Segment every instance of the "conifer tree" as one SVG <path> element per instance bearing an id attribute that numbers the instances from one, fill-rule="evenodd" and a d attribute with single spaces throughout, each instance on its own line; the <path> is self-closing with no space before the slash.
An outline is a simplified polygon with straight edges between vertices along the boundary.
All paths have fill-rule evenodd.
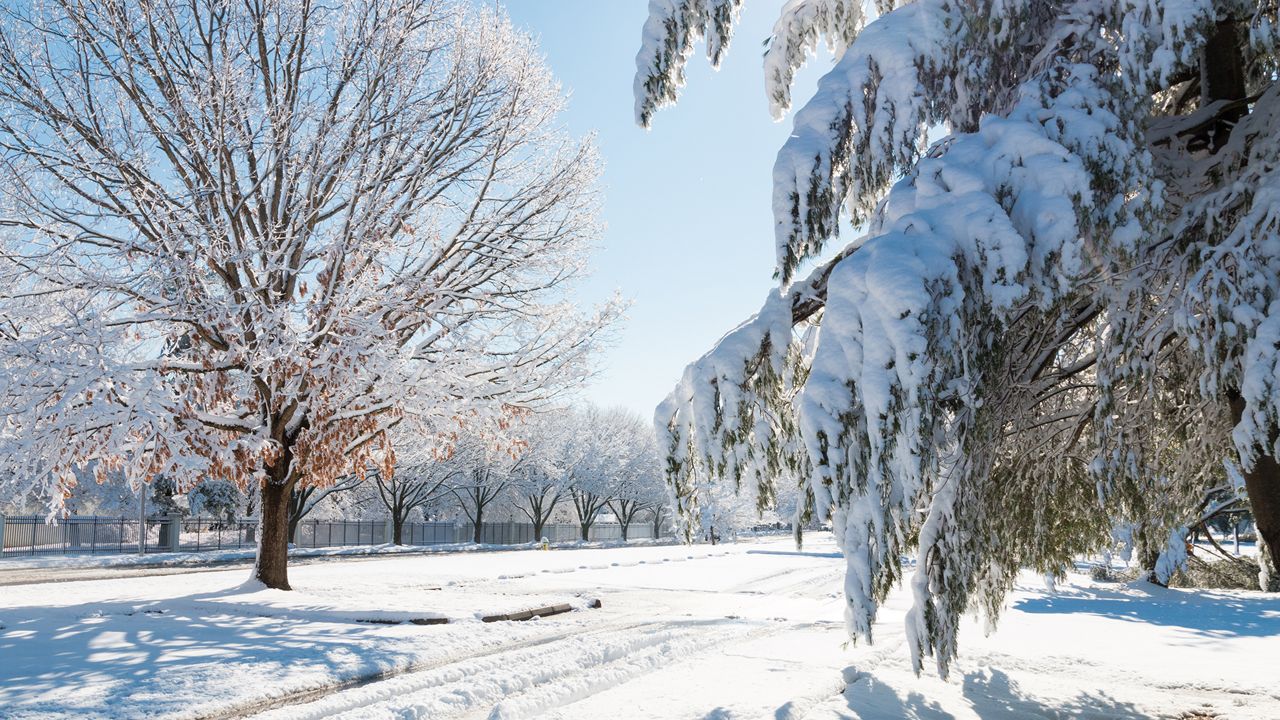
<path id="1" fill-rule="evenodd" d="M 904 574 L 903 555 L 916 555 L 908 633 L 916 669 L 932 654 L 942 675 L 955 655 L 958 617 L 974 607 L 994 620 L 1020 567 L 1053 572 L 1079 553 L 1104 546 L 1117 523 L 1141 527 L 1146 547 L 1167 547 L 1206 493 L 1225 486 L 1247 494 L 1264 548 L 1280 558 L 1280 95 L 1276 2 L 1112 0 L 966 2 L 962 0 L 790 0 L 783 9 L 764 57 L 766 97 L 776 117 L 790 111 L 793 72 L 824 42 L 837 56 L 813 97 L 792 115 L 793 131 L 778 154 L 772 178 L 778 287 L 755 315 L 690 366 L 655 418 L 668 452 L 668 476 L 686 520 L 696 517 L 700 484 L 746 481 L 766 489 L 789 477 L 805 484 L 817 515 L 830 518 L 847 560 L 847 615 L 851 634 L 869 640 L 878 605 Z M 741 1 L 652 0 L 637 64 L 636 117 L 643 126 L 676 98 L 694 45 L 704 39 L 713 63 L 724 56 Z M 843 216 L 863 234 L 833 249 Z M 938 126 L 946 136 L 930 145 L 926 134 Z"/>

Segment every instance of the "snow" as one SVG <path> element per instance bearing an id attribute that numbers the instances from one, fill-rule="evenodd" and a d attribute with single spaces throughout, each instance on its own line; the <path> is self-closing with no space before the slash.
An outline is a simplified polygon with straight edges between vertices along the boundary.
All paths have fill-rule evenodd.
<path id="1" fill-rule="evenodd" d="M 46 555 L 7 557 L 0 561 L 0 585 L 19 584 L 7 580 L 19 576 L 55 580 L 68 579 L 67 570 L 107 570 L 116 569 L 145 570 L 149 568 L 199 568 L 250 561 L 255 558 L 256 549 L 232 549 L 231 550 L 169 553 L 75 555 Z M 540 549 L 542 544 L 535 542 L 507 545 L 467 542 L 437 544 L 422 546 L 389 544 L 308 548 L 290 547 L 289 556 L 295 560 L 374 557 L 385 555 L 493 552 L 505 552 Z M 634 538 L 629 540 L 561 541 L 547 544 L 552 549 L 606 548 L 619 546 L 662 545 L 675 543 L 673 539 Z"/>
<path id="2" fill-rule="evenodd" d="M 781 120 L 791 105 L 791 87 L 795 73 L 816 51 L 820 39 L 824 41 L 828 50 L 840 57 L 863 25 L 864 9 L 862 0 L 788 0 L 779 13 L 764 55 L 765 87 L 771 113 L 775 120 Z"/>
<path id="3" fill-rule="evenodd" d="M 636 122 L 643 127 L 648 127 L 653 114 L 657 109 L 674 103 L 685 82 L 684 69 L 697 41 L 704 40 L 709 61 L 717 68 L 730 42 L 733 28 L 741 8 L 742 0 L 650 0 L 640 45 L 636 58 L 637 72 L 634 83 Z"/>
<path id="4" fill-rule="evenodd" d="M 867 25 L 821 80 L 813 97 L 795 114 L 792 133 L 779 151 L 773 171 L 773 213 L 778 270 L 787 281 L 801 260 L 819 255 L 824 241 L 836 234 L 841 203 L 847 199 L 855 227 L 868 219 L 882 192 L 920 153 L 930 124 L 940 119 L 936 111 L 939 93 L 927 84 L 924 68 L 940 66 L 956 39 L 955 33 L 946 27 L 947 5 L 939 0 L 923 0 L 905 5 Z"/>
<path id="5" fill-rule="evenodd" d="M 206 565 L 210 563 L 230 562 L 254 559 L 257 549 L 249 548 L 216 551 L 136 554 L 46 555 L 7 557 L 0 561 L 0 571 L 41 568 L 104 568 L 117 567 Z M 428 547 L 400 546 L 392 544 L 311 548 L 291 548 L 290 553 L 291 558 L 372 555 L 392 553 L 446 551 L 456 551 L 476 547 L 473 543 L 459 544 L 435 545 Z"/>
<path id="6" fill-rule="evenodd" d="M 932 674 L 913 675 L 903 621 L 912 599 L 907 588 L 890 593 L 876 626 L 876 645 L 846 645 L 839 585 L 845 567 L 829 534 L 816 534 L 798 552 L 786 537 L 715 546 L 656 546 L 403 556 L 299 566 L 291 571 L 295 592 L 272 591 L 244 583 L 244 569 L 153 577 L 6 587 L 0 599 L 0 708 L 16 720 L 69 717 L 225 717 L 253 709 L 261 720 L 331 717 L 364 718 L 808 718 L 1149 717 L 1207 708 L 1233 720 L 1280 716 L 1280 698 L 1268 674 L 1280 661 L 1280 598 L 1252 592 L 1166 590 L 1147 585 L 1096 583 L 1072 572 L 1051 593 L 1033 576 L 1021 576 L 997 632 L 986 637 L 976 620 L 965 621 L 963 650 L 945 681 Z M 483 623 L 479 615 L 570 602 L 578 610 L 528 622 Z M 443 625 L 375 624 L 428 616 L 451 619 Z M 381 673 L 392 677 L 337 691 L 332 685 Z"/>

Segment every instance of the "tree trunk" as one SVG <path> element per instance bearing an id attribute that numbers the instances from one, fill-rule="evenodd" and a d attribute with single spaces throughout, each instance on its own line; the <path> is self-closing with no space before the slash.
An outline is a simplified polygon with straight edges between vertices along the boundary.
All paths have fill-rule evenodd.
<path id="1" fill-rule="evenodd" d="M 1229 18 L 1217 22 L 1212 34 L 1207 37 L 1200 58 L 1201 90 L 1202 107 L 1221 100 L 1238 100 L 1246 97 L 1246 89 L 1239 23 L 1233 19 Z M 1214 123 L 1206 129 L 1207 136 L 1201 139 L 1213 153 L 1225 145 L 1234 126 L 1248 111 L 1243 105 L 1233 110 L 1222 113 Z"/>
<path id="2" fill-rule="evenodd" d="M 1245 97 L 1244 63 L 1240 30 L 1234 18 L 1227 18 L 1217 23 L 1214 34 L 1208 38 L 1201 56 L 1202 103 L 1209 103 L 1219 100 L 1233 100 Z M 1265 548 L 1272 559 L 1280 559 L 1280 466 L 1272 453 L 1277 439 L 1274 433 L 1256 449 L 1257 457 L 1252 468 L 1244 472 L 1245 487 L 1255 521 L 1260 551 Z M 1247 112 L 1243 106 L 1224 116 L 1215 128 L 1209 147 L 1215 150 L 1223 145 L 1233 126 Z M 1238 392 L 1231 392 L 1228 397 L 1233 426 L 1239 425 L 1246 403 Z M 1260 561 L 1265 563 L 1267 558 L 1260 555 Z"/>
<path id="3" fill-rule="evenodd" d="M 480 544 L 482 540 L 482 510 L 477 506 L 475 517 L 474 527 L 473 542 L 476 544 Z"/>
<path id="4" fill-rule="evenodd" d="M 620 518 L 619 521 L 621 534 L 621 538 L 625 543 L 628 539 L 629 521 L 625 522 Z"/>
<path id="5" fill-rule="evenodd" d="M 289 515 L 289 500 L 293 483 L 281 484 L 269 480 L 262 485 L 261 492 L 262 502 L 261 533 L 254 577 L 271 589 L 290 590 L 287 573 L 289 535 L 291 530 Z"/>
<path id="6" fill-rule="evenodd" d="M 1270 437 L 1265 447 L 1259 447 L 1256 459 L 1251 469 L 1246 470 L 1242 468 L 1246 491 L 1255 523 L 1259 546 L 1266 545 L 1271 558 L 1280 558 L 1280 466 L 1271 451 L 1276 441 L 1276 437 Z M 1245 406 L 1245 400 L 1235 392 L 1229 399 L 1234 426 L 1240 422 Z"/>
<path id="7" fill-rule="evenodd" d="M 403 527 L 404 521 L 402 517 L 396 515 L 392 517 L 393 525 L 393 543 L 398 546 L 405 544 L 402 542 L 403 532 Z"/>
<path id="8" fill-rule="evenodd" d="M 297 530 L 304 515 L 303 511 L 307 501 L 314 490 L 313 488 L 299 489 L 295 485 L 289 494 L 288 507 L 288 541 L 297 545 Z"/>
<path id="9" fill-rule="evenodd" d="M 589 536 L 590 530 L 592 523 L 584 521 L 580 523 L 581 535 L 581 540 L 585 542 L 589 540 Z"/>
<path id="10" fill-rule="evenodd" d="M 535 517 L 533 524 L 533 528 L 534 542 L 540 542 L 544 536 L 543 532 L 545 525 L 545 518 Z"/>

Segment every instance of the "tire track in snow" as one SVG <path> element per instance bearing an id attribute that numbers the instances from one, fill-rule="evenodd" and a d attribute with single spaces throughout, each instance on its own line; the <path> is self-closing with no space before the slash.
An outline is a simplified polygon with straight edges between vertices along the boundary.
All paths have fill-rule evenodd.
<path id="1" fill-rule="evenodd" d="M 262 700 L 234 709 L 195 716 L 194 720 L 238 720 L 246 718 L 269 720 L 279 717 L 329 717 L 323 713 L 319 715 L 292 714 L 332 696 L 394 681 L 402 677 L 431 671 L 460 663 L 551 644 L 584 633 L 580 627 L 574 626 L 539 636 L 465 655 L 414 663 L 402 668 L 393 669 L 338 681 L 318 688 L 309 688 Z M 601 631 L 646 625 L 633 618 L 623 618 L 598 629 Z"/>
<path id="2" fill-rule="evenodd" d="M 440 664 L 435 667 L 395 677 L 331 695 L 304 705 L 292 705 L 253 716 L 254 720 L 312 720 L 320 718 L 450 718 L 504 720 L 534 716 L 551 711 L 709 651 L 728 645 L 813 625 L 773 622 L 718 619 L 714 620 L 671 620 L 617 624 L 585 632 L 570 632 Z"/>
<path id="3" fill-rule="evenodd" d="M 577 628 L 463 657 L 451 658 L 353 688 L 334 692 L 306 704 L 290 704 L 250 716 L 256 720 L 311 720 L 321 718 L 371 718 L 375 717 L 420 718 L 455 717 L 481 706 L 490 707 L 507 695 L 546 681 L 548 672 L 555 677 L 561 666 L 575 658 L 595 658 L 597 662 L 607 662 L 616 653 L 627 653 L 665 642 L 673 634 L 669 626 L 681 624 L 662 621 L 635 622 L 632 618 L 587 631 Z"/>
<path id="4" fill-rule="evenodd" d="M 804 625 L 719 620 L 715 621 L 692 621 L 664 623 L 667 628 L 648 637 L 630 638 L 619 646 L 606 646 L 585 656 L 570 658 L 568 663 L 543 670 L 527 687 L 506 696 L 490 708 L 482 708 L 463 716 L 464 720 L 512 720 L 534 717 L 553 711 L 636 679 L 730 644 L 744 642 L 798 628 Z M 690 626 L 705 625 L 707 632 L 690 632 Z"/>

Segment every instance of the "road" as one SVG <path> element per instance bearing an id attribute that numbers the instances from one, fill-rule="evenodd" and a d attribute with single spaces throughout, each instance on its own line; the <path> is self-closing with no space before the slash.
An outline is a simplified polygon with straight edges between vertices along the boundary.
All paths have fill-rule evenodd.
<path id="1" fill-rule="evenodd" d="M 805 709 L 838 697 L 843 687 L 844 635 L 839 594 L 843 563 L 827 542 L 819 551 L 795 552 L 777 541 L 691 556 L 679 552 L 642 565 L 627 561 L 625 553 L 610 565 L 576 567 L 570 572 L 541 572 L 516 577 L 472 579 L 454 586 L 454 590 L 498 594 L 518 583 L 521 593 L 590 593 L 603 607 L 573 616 L 540 619 L 540 634 L 454 657 L 302 703 L 277 699 L 266 713 L 223 715 L 274 720 L 309 718 L 499 718 L 530 717 L 597 718 L 617 716 L 624 707 L 623 717 L 681 717 L 692 707 L 705 706 L 698 716 L 735 709 L 740 717 L 800 717 Z M 769 682 L 740 682 L 745 677 Z"/>
<path id="2" fill-rule="evenodd" d="M 928 667 L 917 677 L 904 641 L 903 618 L 912 601 L 908 588 L 892 592 L 881 609 L 874 646 L 846 644 L 841 587 L 845 564 L 828 535 L 817 535 L 799 552 L 784 538 L 718 546 L 671 546 L 421 555 L 300 564 L 290 571 L 294 592 L 270 591 L 246 582 L 244 568 L 5 587 L 0 600 L 0 715 L 17 720 L 93 717 L 187 720 L 361 718 L 625 720 L 767 718 L 782 720 L 1062 717 L 1133 718 L 1186 716 L 1192 710 L 1237 720 L 1280 717 L 1280 699 L 1266 670 L 1280 662 L 1280 600 L 1260 593 L 1180 591 L 1095 583 L 1077 573 L 1052 593 L 1028 576 L 1012 594 L 998 633 L 985 637 L 980 621 L 965 621 L 961 657 L 945 680 Z M 484 616 L 565 604 L 576 610 L 523 622 L 480 622 Z"/>

